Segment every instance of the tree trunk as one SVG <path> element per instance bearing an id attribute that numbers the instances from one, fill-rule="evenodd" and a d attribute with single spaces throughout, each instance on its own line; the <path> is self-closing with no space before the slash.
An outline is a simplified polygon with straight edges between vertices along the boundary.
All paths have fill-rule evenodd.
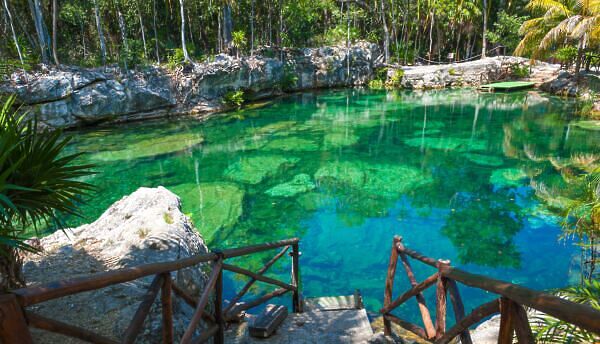
<path id="1" fill-rule="evenodd" d="M 59 65 L 59 62 L 57 54 L 57 34 L 58 36 L 57 28 L 57 24 L 58 8 L 57 0 L 53 0 L 52 3 L 52 48 L 53 58 L 56 65 Z"/>
<path id="2" fill-rule="evenodd" d="M 254 20 L 255 4 L 255 0 L 251 0 L 251 5 L 250 24 L 250 55 L 253 56 L 254 54 Z"/>
<path id="3" fill-rule="evenodd" d="M 184 0 L 179 0 L 180 6 L 181 31 L 181 41 L 184 58 L 184 62 L 186 63 L 191 61 L 187 50 L 185 38 L 185 15 L 184 4 Z"/>
<path id="4" fill-rule="evenodd" d="M 429 45 L 428 56 L 428 60 L 432 60 L 433 41 L 433 37 L 434 19 L 434 12 L 433 9 L 430 13 L 431 18 L 430 19 L 429 38 Z"/>
<path id="5" fill-rule="evenodd" d="M 94 0 L 94 8 L 96 24 L 98 34 L 101 53 L 102 64 L 105 65 L 106 63 L 106 45 L 104 36 L 101 23 L 101 19 L 98 6 L 97 4 L 97 0 Z"/>
<path id="6" fill-rule="evenodd" d="M 387 63 L 389 59 L 389 30 L 388 30 L 386 21 L 385 16 L 385 11 L 384 0 L 381 0 L 380 3 L 381 17 L 384 33 L 384 61 Z"/>
<path id="7" fill-rule="evenodd" d="M 0 250 L 7 254 L 0 254 L 0 292 L 5 292 L 9 290 L 18 288 L 25 287 L 24 277 L 22 273 L 22 259 L 16 249 L 1 244 Z"/>
<path id="8" fill-rule="evenodd" d="M 144 52 L 144 58 L 147 59 L 148 57 L 147 47 L 145 35 L 145 31 L 142 18 L 141 12 L 139 8 L 139 4 L 135 4 L 137 5 L 137 13 L 138 15 L 141 32 L 142 39 Z"/>
<path id="9" fill-rule="evenodd" d="M 158 37 L 156 19 L 156 0 L 153 0 L 153 27 L 155 42 L 155 50 L 157 62 L 159 64 L 161 63 L 160 58 L 159 46 L 158 41 Z"/>
<path id="10" fill-rule="evenodd" d="M 483 0 L 483 21 L 482 42 L 482 48 L 481 59 L 486 58 L 487 42 L 487 36 L 486 38 L 487 32 L 488 11 L 488 5 L 487 0 Z"/>
<path id="11" fill-rule="evenodd" d="M 127 61 L 129 57 L 129 50 L 128 43 L 126 35 L 126 28 L 124 18 L 119 8 L 117 8 L 118 21 L 121 33 L 121 35 L 123 46 L 124 54 L 122 54 L 124 58 L 123 60 L 124 62 L 124 67 L 126 71 L 128 70 L 128 66 Z"/>
<path id="12" fill-rule="evenodd" d="M 4 0 L 4 7 L 6 11 L 8 18 L 13 38 L 14 43 L 16 48 L 21 65 L 24 65 L 23 57 L 21 51 L 16 33 L 14 29 L 12 16 L 8 6 L 8 0 Z"/>
<path id="13" fill-rule="evenodd" d="M 576 75 L 580 71 L 584 54 L 585 47 L 584 42 L 586 37 L 584 36 L 580 41 L 578 46 L 578 50 L 576 62 L 575 71 Z"/>
<path id="14" fill-rule="evenodd" d="M 232 51 L 232 33 L 233 25 L 232 20 L 231 7 L 229 3 L 225 3 L 223 7 L 223 36 L 224 48 L 229 55 Z"/>
<path id="15" fill-rule="evenodd" d="M 49 62 L 48 43 L 47 32 L 44 23 L 40 5 L 39 0 L 29 0 L 28 2 L 32 14 L 37 35 L 41 54 L 42 62 L 47 64 Z"/>

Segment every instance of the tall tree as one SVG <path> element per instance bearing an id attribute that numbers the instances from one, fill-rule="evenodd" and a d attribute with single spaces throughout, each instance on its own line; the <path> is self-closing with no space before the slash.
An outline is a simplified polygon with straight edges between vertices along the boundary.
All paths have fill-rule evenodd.
<path id="1" fill-rule="evenodd" d="M 21 65 L 24 65 L 24 62 L 22 53 L 14 27 L 12 16 L 8 4 L 8 0 L 3 0 L 5 10 L 7 14 L 12 36 L 17 52 Z"/>
<path id="2" fill-rule="evenodd" d="M 184 62 L 186 63 L 191 61 L 191 60 L 188 53 L 186 45 L 185 30 L 186 20 L 185 22 L 185 17 L 184 0 L 179 0 L 180 8 L 181 31 L 181 39 L 182 49 L 184 57 Z"/>
<path id="3" fill-rule="evenodd" d="M 39 0 L 28 0 L 29 5 L 32 15 L 36 31 L 41 54 L 42 62 L 47 64 L 49 61 L 49 52 L 48 41 L 49 41 L 47 32 L 46 27 L 44 23 L 41 7 Z"/>
<path id="4" fill-rule="evenodd" d="M 483 19 L 482 40 L 482 50 L 481 57 L 482 59 L 486 57 L 487 43 L 487 36 L 488 14 L 488 5 L 487 0 L 482 0 L 483 2 L 483 11 L 482 9 Z"/>
<path id="5" fill-rule="evenodd" d="M 59 65 L 59 62 L 57 50 L 57 38 L 58 34 L 57 29 L 57 25 L 58 7 L 57 0 L 53 0 L 52 3 L 52 52 L 55 65 Z"/>
<path id="6" fill-rule="evenodd" d="M 100 47 L 102 64 L 105 65 L 106 63 L 106 45 L 103 31 L 101 21 L 100 13 L 97 0 L 93 0 L 94 5 L 94 9 L 95 19 L 97 31 L 99 42 Z"/>

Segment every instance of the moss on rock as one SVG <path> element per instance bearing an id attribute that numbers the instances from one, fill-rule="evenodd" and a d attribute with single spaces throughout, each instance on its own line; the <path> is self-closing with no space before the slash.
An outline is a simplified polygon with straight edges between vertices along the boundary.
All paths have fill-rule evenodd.
<path id="1" fill-rule="evenodd" d="M 90 157 L 91 160 L 111 162 L 109 161 L 131 160 L 167 154 L 185 150 L 200 144 L 204 141 L 204 137 L 191 133 L 182 133 L 178 134 L 171 134 L 151 139 L 142 140 L 128 145 L 126 149 L 111 151 L 104 151 L 92 154 Z"/>
<path id="2" fill-rule="evenodd" d="M 304 193 L 312 190 L 316 187 L 310 176 L 307 174 L 298 174 L 290 181 L 286 183 L 280 184 L 272 188 L 268 189 L 265 193 L 271 196 L 276 197 L 293 197 L 301 193 Z"/>
<path id="3" fill-rule="evenodd" d="M 227 167 L 224 174 L 228 179 L 249 184 L 258 184 L 268 177 L 277 174 L 280 170 L 286 166 L 294 166 L 299 160 L 299 158 L 276 155 L 266 155 L 262 156 L 256 156 L 244 157 Z"/>

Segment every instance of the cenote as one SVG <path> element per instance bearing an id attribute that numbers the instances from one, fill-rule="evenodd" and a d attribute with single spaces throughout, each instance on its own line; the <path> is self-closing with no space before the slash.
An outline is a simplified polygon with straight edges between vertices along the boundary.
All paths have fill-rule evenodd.
<path id="1" fill-rule="evenodd" d="M 552 164 L 580 155 L 600 152 L 600 134 L 569 124 L 577 103 L 536 93 L 482 94 L 470 89 L 430 91 L 373 91 L 352 89 L 294 94 L 219 116 L 203 123 L 189 119 L 130 124 L 78 132 L 67 151 L 83 153 L 81 161 L 96 164 L 97 175 L 87 178 L 98 190 L 83 207 L 86 218 L 72 221 L 72 225 L 95 220 L 109 205 L 140 187 L 164 186 L 181 197 L 183 209 L 191 218 L 211 249 L 241 246 L 293 237 L 301 238 L 301 275 L 304 296 L 347 295 L 360 288 L 367 309 L 374 314 L 381 306 L 392 237 L 396 234 L 402 235 L 407 246 L 432 257 L 450 259 L 453 265 L 536 289 L 559 288 L 579 281 L 579 251 L 569 241 L 559 241 L 560 222 L 535 195 L 535 186 L 561 187 L 561 177 Z M 467 310 L 494 296 L 462 287 Z M 276 252 L 235 262 L 256 270 Z M 244 281 L 226 274 L 226 298 Z M 418 322 L 415 301 L 403 305 L 404 317 Z M 431 275 L 431 269 L 420 264 L 413 264 L 419 280 Z M 398 273 L 396 295 L 408 288 L 406 275 Z M 276 265 L 270 274 L 286 277 L 289 264 Z M 260 284 L 253 292 L 257 293 L 272 288 Z M 433 287 L 426 296 L 433 305 Z"/>

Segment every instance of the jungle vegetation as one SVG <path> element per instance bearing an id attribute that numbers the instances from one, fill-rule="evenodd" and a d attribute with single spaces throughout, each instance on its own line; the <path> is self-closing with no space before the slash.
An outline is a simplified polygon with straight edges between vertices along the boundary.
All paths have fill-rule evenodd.
<path id="1" fill-rule="evenodd" d="M 557 58 L 566 64 L 574 62 L 577 68 L 590 65 L 597 58 L 600 34 L 600 0 L 479 0 L 475 1 L 457 0 L 264 0 L 91 0 L 2 0 L 0 27 L 0 57 L 7 65 L 16 64 L 26 67 L 38 62 L 90 66 L 97 66 L 118 63 L 125 68 L 154 63 L 176 65 L 184 62 L 204 60 L 215 54 L 224 52 L 234 55 L 255 53 L 259 47 L 298 47 L 343 44 L 362 39 L 379 43 L 386 62 L 408 64 L 421 61 L 418 57 L 438 61 L 446 61 L 450 53 L 456 61 L 498 52 L 494 48 L 502 45 L 507 53 L 516 53 L 537 58 Z"/>

